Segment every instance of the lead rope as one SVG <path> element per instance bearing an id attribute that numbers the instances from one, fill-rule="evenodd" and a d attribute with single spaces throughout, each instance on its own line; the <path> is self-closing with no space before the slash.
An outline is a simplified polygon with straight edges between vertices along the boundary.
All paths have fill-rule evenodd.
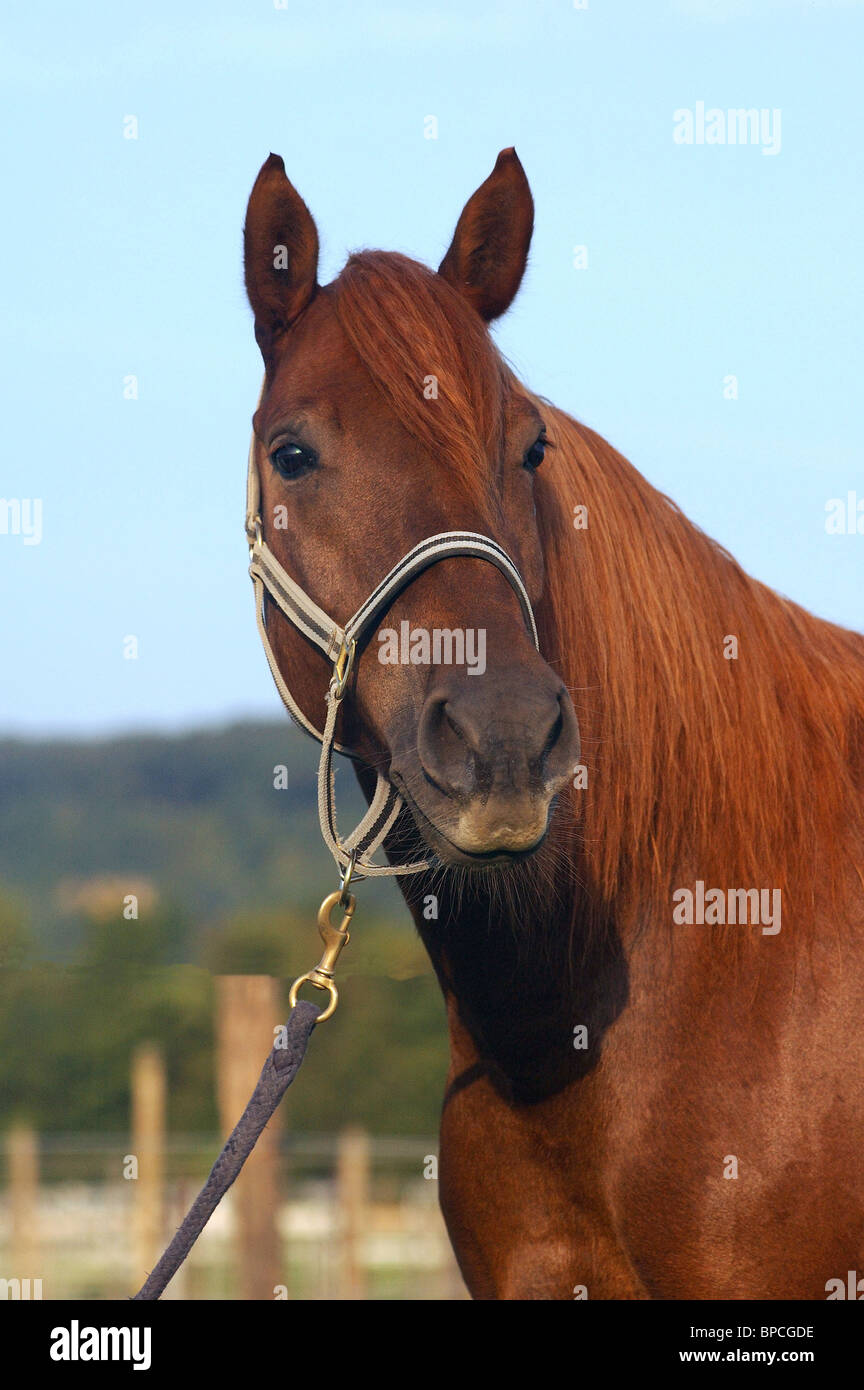
<path id="1" fill-rule="evenodd" d="M 275 684 L 292 719 L 321 743 L 318 777 L 318 809 L 322 835 L 340 873 L 340 887 L 325 898 L 318 911 L 318 928 L 325 948 L 318 965 L 295 980 L 289 992 L 290 1015 L 266 1061 L 249 1103 L 218 1157 L 204 1185 L 155 1268 L 135 1296 L 133 1301 L 157 1301 L 232 1183 L 300 1067 L 314 1026 L 331 1018 L 339 1000 L 334 978 L 337 959 L 349 940 L 349 927 L 357 904 L 349 885 L 371 876 L 416 874 L 429 868 L 426 860 L 401 865 L 375 864 L 371 857 L 384 841 L 403 806 L 402 798 L 380 769 L 372 802 L 356 829 L 342 840 L 336 823 L 333 750 L 356 756 L 335 740 L 336 720 L 352 671 L 358 642 L 400 590 L 431 564 L 454 555 L 481 558 L 497 566 L 516 593 L 536 647 L 539 643 L 532 607 L 519 572 L 504 550 L 492 539 L 472 532 L 448 532 L 425 539 L 408 552 L 381 582 L 343 629 L 329 618 L 285 571 L 264 541 L 260 504 L 260 487 L 252 438 L 247 479 L 246 527 L 256 608 L 256 623 Z M 265 590 L 292 624 L 334 662 L 326 698 L 327 709 L 323 732 L 316 730 L 292 696 L 276 661 L 266 629 Z M 329 995 L 323 1010 L 297 997 L 304 982 Z M 330 919 L 338 904 L 345 915 L 338 927 Z"/>
<path id="2" fill-rule="evenodd" d="M 245 1161 L 301 1065 L 311 1033 L 320 1016 L 316 1006 L 306 1001 L 299 1001 L 293 1008 L 285 1027 L 266 1061 L 250 1101 L 216 1161 L 204 1185 L 164 1253 L 132 1301 L 156 1301 L 187 1256 L 219 1202 L 238 1175 Z"/>
<path id="3" fill-rule="evenodd" d="M 327 709 L 318 778 L 319 812 L 324 837 L 337 862 L 343 865 L 340 888 L 325 898 L 318 911 L 318 926 L 325 948 L 317 967 L 295 979 L 289 993 L 290 1013 L 264 1066 L 248 1104 L 214 1164 L 205 1183 L 156 1266 L 132 1301 L 157 1301 L 185 1259 L 215 1209 L 240 1172 L 259 1137 L 300 1068 L 314 1026 L 331 1018 L 339 1001 L 334 977 L 336 961 L 350 938 L 348 928 L 357 903 L 349 890 L 358 862 L 363 866 L 362 877 L 398 870 L 369 863 L 365 855 L 373 853 L 388 832 L 402 805 L 393 788 L 379 775 L 376 792 L 366 816 L 344 842 L 339 839 L 335 820 L 332 759 L 335 724 L 352 666 L 355 643 L 344 644 L 336 660 L 327 695 Z M 323 1010 L 297 996 L 301 985 L 307 983 L 329 994 L 329 1001 Z M 337 905 L 345 911 L 341 926 L 334 925 L 330 918 Z M 428 867 L 425 862 L 406 866 L 402 871 L 412 873 Z"/>
<path id="4" fill-rule="evenodd" d="M 342 869 L 340 888 L 324 899 L 318 911 L 318 927 L 325 949 L 317 966 L 294 981 L 289 992 L 290 1014 L 263 1068 L 249 1102 L 213 1166 L 206 1181 L 158 1263 L 132 1301 L 157 1301 L 187 1256 L 219 1202 L 236 1179 L 260 1135 L 299 1070 L 314 1026 L 331 1018 L 339 1001 L 334 976 L 337 959 L 350 938 L 348 927 L 357 903 L 349 889 L 358 863 L 362 864 L 362 876 L 401 871 L 397 866 L 377 866 L 366 859 L 384 839 L 400 810 L 401 800 L 387 781 L 379 775 L 375 795 L 365 817 L 343 843 L 337 833 L 333 800 L 332 754 L 336 719 L 352 668 L 355 642 L 341 646 L 327 693 L 327 708 L 318 778 L 319 814 L 325 841 Z M 323 1011 L 297 996 L 303 983 L 328 993 L 329 999 Z M 341 926 L 335 926 L 330 917 L 337 905 L 345 911 Z M 401 872 L 415 873 L 427 867 L 426 861 L 402 867 Z M 269 641 L 264 646 L 271 657 Z"/>

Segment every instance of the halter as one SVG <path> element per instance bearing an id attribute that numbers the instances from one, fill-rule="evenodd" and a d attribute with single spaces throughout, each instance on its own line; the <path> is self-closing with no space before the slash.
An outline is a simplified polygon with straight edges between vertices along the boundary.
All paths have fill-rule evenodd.
<path id="1" fill-rule="evenodd" d="M 343 628 L 327 615 L 287 573 L 265 542 L 260 507 L 261 493 L 253 433 L 249 454 L 245 529 L 249 543 L 250 573 L 254 585 L 257 627 L 274 682 L 293 721 L 321 744 L 318 777 L 318 807 L 321 832 L 342 876 L 340 897 L 344 899 L 351 878 L 415 874 L 430 868 L 427 859 L 402 865 L 377 865 L 370 858 L 382 843 L 404 805 L 403 799 L 380 769 L 376 771 L 377 785 L 370 807 L 354 831 L 342 840 L 336 825 L 333 761 L 333 750 L 357 759 L 360 755 L 334 740 L 336 719 L 354 663 L 357 646 L 400 591 L 430 566 L 455 555 L 487 560 L 503 574 L 516 593 L 535 647 L 540 647 L 533 612 L 522 578 L 510 557 L 494 540 L 471 531 L 449 531 L 418 542 L 387 574 Z M 265 591 L 290 623 L 317 646 L 333 666 L 325 699 L 327 707 L 323 730 L 316 729 L 294 700 L 276 661 L 266 629 Z"/>

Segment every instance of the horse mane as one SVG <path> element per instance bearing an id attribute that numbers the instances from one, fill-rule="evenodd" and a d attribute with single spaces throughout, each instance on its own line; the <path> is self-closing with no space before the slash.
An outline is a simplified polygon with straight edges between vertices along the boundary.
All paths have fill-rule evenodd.
<path id="1" fill-rule="evenodd" d="M 570 792 L 569 851 L 580 857 L 588 885 L 603 911 L 628 901 L 671 918 L 671 890 L 701 879 L 710 887 L 793 889 L 795 908 L 809 909 L 821 888 L 835 886 L 854 863 L 853 836 L 864 834 L 864 637 L 817 618 L 752 578 L 599 435 L 520 385 L 495 347 L 481 319 L 442 277 L 398 253 L 372 251 L 353 254 L 329 291 L 345 334 L 402 423 L 434 456 L 447 458 L 454 485 L 492 527 L 498 512 L 479 459 L 490 458 L 503 435 L 508 395 L 518 389 L 540 405 L 553 448 L 536 477 L 535 497 L 546 566 L 546 588 L 538 610 L 543 653 L 570 688 L 581 730 L 588 788 Z M 439 393 L 431 409 L 422 387 L 433 376 Z M 587 507 L 587 528 L 573 528 L 575 506 Z M 723 657 L 728 636 L 738 638 L 737 660 Z"/>
<path id="2" fill-rule="evenodd" d="M 729 553 L 698 528 L 604 439 L 557 408 L 545 405 L 547 428 L 555 445 L 548 472 L 538 473 L 538 511 L 547 564 L 547 605 L 562 670 L 579 717 L 588 776 L 582 820 L 585 859 L 595 886 L 605 903 L 626 897 L 671 914 L 670 891 L 702 879 L 707 887 L 778 888 L 795 893 L 789 907 L 808 911 L 820 889 L 835 889 L 854 862 L 864 824 L 864 637 L 817 618 L 746 574 Z M 573 529 L 574 506 L 587 506 L 587 529 Z M 723 657 L 726 637 L 738 638 L 738 659 Z"/>

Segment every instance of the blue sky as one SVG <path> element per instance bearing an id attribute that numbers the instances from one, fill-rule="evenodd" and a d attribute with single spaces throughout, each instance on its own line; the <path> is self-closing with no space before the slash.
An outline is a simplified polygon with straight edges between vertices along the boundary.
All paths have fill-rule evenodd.
<path id="1" fill-rule="evenodd" d="M 860 628 L 864 622 L 864 535 L 826 535 L 825 502 L 853 490 L 864 500 L 861 345 L 864 222 L 861 101 L 862 4 L 773 0 L 590 0 L 586 11 L 564 1 L 397 4 L 152 1 L 148 5 L 22 6 L 6 17 L 0 64 L 5 95 L 2 376 L 6 391 L 0 497 L 43 500 L 42 542 L 1 534 L 0 733 L 180 727 L 280 709 L 255 632 L 242 526 L 245 456 L 261 371 L 242 285 L 241 232 L 247 194 L 266 153 L 276 150 L 319 223 L 326 280 L 357 246 L 385 246 L 437 265 L 465 199 L 490 171 L 499 149 L 514 143 L 534 189 L 537 219 L 531 263 L 518 301 L 495 335 L 528 384 L 598 429 L 757 576 L 826 617 Z M 697 104 L 781 110 L 782 148 L 773 157 L 754 146 L 675 144 L 672 113 Z M 138 636 L 139 660 L 123 660 L 125 635 Z M 573 246 L 588 246 L 588 269 L 573 269 Z M 140 398 L 123 400 L 124 377 L 136 375 Z M 127 115 L 138 117 L 139 139 L 122 138 Z M 738 377 L 738 400 L 723 398 L 726 376 Z M 426 116 L 438 117 L 438 139 L 424 139 Z"/>

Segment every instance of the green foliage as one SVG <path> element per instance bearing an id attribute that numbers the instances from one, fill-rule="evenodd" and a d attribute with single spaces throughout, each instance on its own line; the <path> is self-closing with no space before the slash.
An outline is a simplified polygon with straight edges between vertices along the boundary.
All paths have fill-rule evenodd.
<path id="1" fill-rule="evenodd" d="M 0 1126 L 25 1117 L 41 1131 L 125 1131 L 129 1124 L 130 1063 L 140 1042 L 158 1042 L 166 1060 L 171 1128 L 215 1131 L 213 974 L 272 974 L 286 983 L 315 964 L 322 950 L 314 919 L 320 899 L 335 885 L 332 862 L 319 841 L 314 788 L 315 747 L 281 723 L 169 738 L 127 738 L 88 744 L 0 741 Z M 392 884 L 363 883 L 350 945 L 340 961 L 340 1008 L 332 1021 L 314 1035 L 309 1065 L 286 1101 L 289 1125 L 296 1131 L 333 1130 L 352 1120 L 380 1133 L 432 1133 L 436 1130 L 447 1065 L 446 1025 L 440 992 L 405 908 Z M 339 774 L 345 824 L 363 807 L 349 768 Z M 123 900 L 139 882 L 150 886 L 134 919 L 124 917 Z M 80 884 L 107 881 L 90 905 L 81 906 Z M 273 768 L 287 764 L 286 789 L 275 790 Z"/>
<path id="2" fill-rule="evenodd" d="M 347 1122 L 356 1122 L 377 1133 L 433 1134 L 437 1132 L 448 1058 L 444 1004 L 435 979 L 430 974 L 407 980 L 354 975 L 340 984 L 340 1006 L 332 1020 L 316 1031 L 310 1051 L 311 1074 L 289 1099 L 292 1123 L 301 1129 L 332 1130 Z"/>
<path id="3" fill-rule="evenodd" d="M 164 1048 L 171 1089 L 171 1117 L 183 1129 L 212 1128 L 216 1122 L 212 1096 L 212 982 L 205 973 L 184 967 L 167 970 L 109 974 L 50 965 L 0 974 L 0 1124 L 25 1117 L 41 1131 L 123 1131 L 129 1125 L 129 1084 L 131 1057 L 137 1044 L 156 1039 Z"/>
<path id="4" fill-rule="evenodd" d="M 333 864 L 318 830 L 316 780 L 317 746 L 284 720 L 277 723 L 252 723 L 173 737 L 133 736 L 89 742 L 0 740 L 0 886 L 25 898 L 32 909 L 33 930 L 43 954 L 61 962 L 74 959 L 77 927 L 76 891 L 81 882 L 110 877 L 154 885 L 162 899 L 181 904 L 201 929 L 241 913 L 245 916 L 267 909 L 310 913 L 333 884 Z M 364 903 L 392 920 L 408 921 L 401 897 L 391 883 L 371 882 L 363 886 Z M 343 762 L 336 773 L 341 815 L 346 825 L 362 814 L 364 804 L 351 767 Z"/>
<path id="5" fill-rule="evenodd" d="M 0 900 L 0 970 L 21 968 L 32 956 L 35 947 L 30 932 L 25 922 L 23 910 L 11 900 L 6 901 Z"/>

